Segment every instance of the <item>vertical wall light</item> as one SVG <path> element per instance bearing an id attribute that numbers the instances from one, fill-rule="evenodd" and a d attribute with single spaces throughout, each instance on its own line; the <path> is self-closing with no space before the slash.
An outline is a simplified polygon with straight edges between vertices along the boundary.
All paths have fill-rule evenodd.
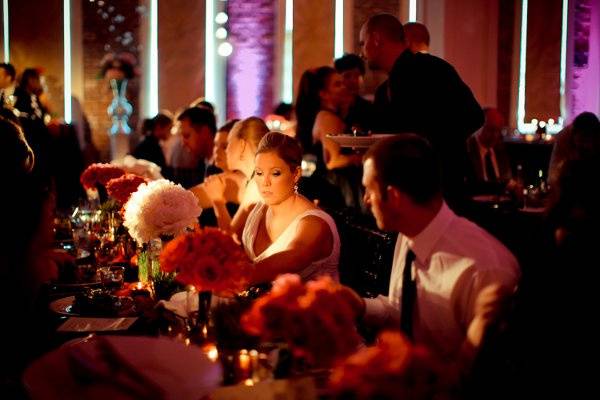
<path id="1" fill-rule="evenodd" d="M 566 62 L 567 42 L 568 20 L 568 11 L 569 5 L 568 0 L 563 0 L 562 20 L 561 43 L 560 71 L 560 107 L 561 115 L 566 115 Z M 564 121 L 559 121 L 560 125 L 563 125 Z"/>
<path id="2" fill-rule="evenodd" d="M 148 97 L 146 115 L 148 117 L 154 117 L 158 112 L 158 101 L 159 97 L 158 88 L 158 0 L 150 0 L 149 7 L 149 13 L 150 17 L 149 24 L 149 49 L 148 53 L 149 57 L 149 64 Z"/>
<path id="3" fill-rule="evenodd" d="M 216 29 L 227 22 L 228 17 L 226 12 L 227 4 L 227 0 L 206 0 L 205 37 L 205 91 L 204 96 L 205 100 L 211 102 L 215 107 L 218 125 L 224 124 L 226 116 L 226 101 L 227 97 L 226 88 L 226 61 L 227 57 L 223 55 L 219 55 L 219 51 L 217 44 L 223 41 L 217 38 Z M 226 47 L 221 46 L 221 53 L 226 54 Z"/>
<path id="4" fill-rule="evenodd" d="M 72 121 L 72 85 L 71 56 L 71 7 L 70 0 L 63 0 L 63 44 L 64 66 L 64 117 L 65 123 L 70 124 Z"/>
<path id="5" fill-rule="evenodd" d="M 216 98 L 215 81 L 215 47 L 214 24 L 214 0 L 206 0 L 205 36 L 205 98 L 207 101 L 214 102 Z"/>
<path id="6" fill-rule="evenodd" d="M 9 11 L 8 0 L 3 0 L 3 38 L 4 60 L 5 64 L 10 62 L 9 39 Z"/>
<path id="7" fill-rule="evenodd" d="M 417 20 L 417 0 L 409 0 L 409 7 L 408 18 L 408 22 L 413 22 Z"/>
<path id="8" fill-rule="evenodd" d="M 517 128 L 519 132 L 524 134 L 536 132 L 538 121 L 534 119 L 530 122 L 525 122 L 525 104 L 526 72 L 527 66 L 526 62 L 527 50 L 528 7 L 528 0 L 522 0 L 521 19 L 519 63 L 519 77 L 517 101 Z M 558 133 L 564 126 L 565 104 L 566 98 L 565 94 L 567 33 L 568 25 L 568 0 L 563 0 L 561 29 L 560 76 L 559 74 L 560 86 L 560 109 L 561 115 L 555 123 L 546 125 L 546 129 L 548 133 Z"/>
<path id="9" fill-rule="evenodd" d="M 338 58 L 342 56 L 344 52 L 344 0 L 335 0 L 335 21 L 334 44 L 334 58 Z"/>
<path id="10" fill-rule="evenodd" d="M 284 37 L 283 60 L 282 86 L 281 87 L 281 100 L 286 103 L 293 104 L 293 0 L 285 0 L 285 23 L 284 21 L 285 28 Z"/>
<path id="11" fill-rule="evenodd" d="M 519 71 L 518 98 L 517 101 L 517 128 L 522 133 L 533 130 L 534 132 L 537 127 L 533 127 L 532 124 L 525 124 L 524 120 L 525 114 L 525 96 L 526 78 L 525 80 L 526 72 L 526 60 L 527 34 L 528 0 L 522 0 L 521 20 L 520 47 L 519 58 L 520 56 Z"/>

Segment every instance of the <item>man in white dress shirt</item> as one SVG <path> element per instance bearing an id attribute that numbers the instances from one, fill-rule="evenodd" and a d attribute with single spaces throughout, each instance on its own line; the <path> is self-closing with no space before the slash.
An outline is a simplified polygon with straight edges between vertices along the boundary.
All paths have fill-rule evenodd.
<path id="1" fill-rule="evenodd" d="M 476 331 L 481 336 L 481 330 L 498 312 L 502 302 L 492 294 L 480 295 L 483 289 L 491 285 L 501 292 L 511 292 L 516 287 L 520 274 L 518 263 L 509 250 L 493 237 L 481 228 L 450 210 L 442 198 L 439 167 L 431 148 L 426 140 L 414 134 L 404 134 L 378 142 L 365 155 L 363 182 L 365 189 L 365 203 L 370 207 L 379 228 L 388 231 L 399 232 L 395 249 L 388 295 L 357 302 L 357 311 L 363 312 L 365 322 L 380 327 L 400 327 L 418 344 L 424 344 L 443 359 L 452 359 L 458 356 L 469 336 Z M 410 262 L 410 271 L 404 272 L 406 261 Z"/>

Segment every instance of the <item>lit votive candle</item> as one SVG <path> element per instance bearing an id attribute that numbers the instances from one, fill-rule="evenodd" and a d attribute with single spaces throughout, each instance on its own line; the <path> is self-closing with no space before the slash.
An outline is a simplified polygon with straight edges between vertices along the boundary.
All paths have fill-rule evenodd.
<path id="1" fill-rule="evenodd" d="M 203 349 L 203 351 L 212 362 L 216 362 L 217 361 L 219 357 L 219 353 L 217 348 L 216 345 L 212 344 L 207 344 Z"/>
<path id="2" fill-rule="evenodd" d="M 239 358 L 239 364 L 240 370 L 244 372 L 248 372 L 250 367 L 250 355 L 249 355 L 247 350 L 244 349 L 240 351 Z"/>

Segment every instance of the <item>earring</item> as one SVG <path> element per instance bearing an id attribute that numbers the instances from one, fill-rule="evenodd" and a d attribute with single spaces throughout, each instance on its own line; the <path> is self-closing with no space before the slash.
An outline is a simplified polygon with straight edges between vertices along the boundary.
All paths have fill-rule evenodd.
<path id="1" fill-rule="evenodd" d="M 298 183 L 295 183 L 294 188 L 295 195 L 296 194 L 298 194 Z"/>

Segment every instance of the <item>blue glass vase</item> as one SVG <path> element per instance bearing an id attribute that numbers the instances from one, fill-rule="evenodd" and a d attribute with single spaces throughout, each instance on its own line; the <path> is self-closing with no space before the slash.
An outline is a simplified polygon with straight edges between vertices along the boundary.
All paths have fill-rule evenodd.
<path id="1" fill-rule="evenodd" d="M 126 79 L 121 80 L 111 79 L 110 84 L 113 94 L 113 98 L 107 110 L 108 115 L 111 119 L 112 123 L 109 133 L 111 144 L 111 156 L 113 160 L 122 158 L 129 153 L 129 137 L 131 130 L 128 124 L 129 117 L 131 116 L 133 109 L 132 105 L 128 101 L 126 97 L 126 91 L 128 80 Z"/>

